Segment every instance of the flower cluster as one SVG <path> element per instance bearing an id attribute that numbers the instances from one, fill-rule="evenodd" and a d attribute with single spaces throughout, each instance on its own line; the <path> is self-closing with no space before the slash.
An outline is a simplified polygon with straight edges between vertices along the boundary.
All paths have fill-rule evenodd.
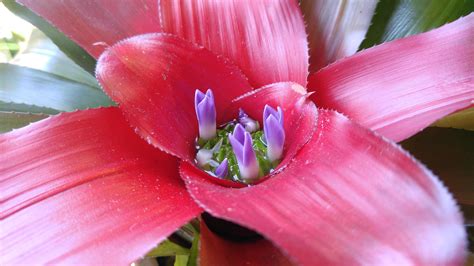
<path id="1" fill-rule="evenodd" d="M 264 108 L 263 115 L 263 134 L 260 130 L 259 123 L 247 115 L 243 109 L 239 109 L 239 116 L 237 120 L 229 122 L 221 129 L 216 129 L 216 110 L 212 90 L 208 89 L 206 93 L 196 90 L 195 95 L 195 108 L 199 129 L 199 137 L 197 140 L 197 146 L 196 163 L 203 169 L 220 178 L 225 178 L 246 183 L 252 183 L 270 172 L 279 163 L 282 156 L 285 140 L 285 134 L 283 124 L 283 111 L 279 106 L 276 110 L 267 104 Z"/>

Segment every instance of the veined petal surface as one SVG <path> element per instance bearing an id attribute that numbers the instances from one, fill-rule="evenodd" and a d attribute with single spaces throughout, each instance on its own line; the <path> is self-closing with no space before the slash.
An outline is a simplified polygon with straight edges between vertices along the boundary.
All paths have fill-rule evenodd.
<path id="1" fill-rule="evenodd" d="M 363 40 L 369 27 L 377 4 L 377 0 L 302 0 L 301 6 L 305 19 L 308 36 L 310 57 L 310 72 L 314 72 L 339 59 L 354 54 Z"/>
<path id="2" fill-rule="evenodd" d="M 107 108 L 82 111 L 54 116 L 21 129 L 0 135 L 0 203 L 1 223 L 0 238 L 3 244 L 0 264 L 4 265 L 24 263 L 33 259 L 35 264 L 129 264 L 141 256 L 186 222 L 199 214 L 201 210 L 189 196 L 178 174 L 176 159 L 149 145 L 137 136 L 125 121 L 118 108 Z"/>
<path id="3" fill-rule="evenodd" d="M 370 48 L 355 55 L 337 62 L 315 73 L 310 77 L 308 88 L 315 91 L 314 99 L 318 106 L 335 109 L 347 115 L 359 123 L 395 141 L 401 141 L 415 134 L 437 120 L 453 112 L 474 105 L 474 13 L 452 23 L 432 31 Z"/>
<path id="4" fill-rule="evenodd" d="M 240 70 L 226 59 L 215 55 L 203 47 L 195 45 L 175 36 L 167 34 L 148 34 L 133 37 L 119 43 L 108 50 L 99 59 L 97 69 L 97 77 L 107 94 L 118 104 L 130 123 L 142 137 L 155 146 L 167 152 L 189 161 L 194 160 L 195 152 L 195 139 L 198 135 L 198 124 L 194 107 L 194 94 L 197 89 L 204 91 L 212 88 L 217 114 L 217 123 L 222 122 L 220 118 L 226 106 L 230 104 L 231 100 L 243 94 L 252 90 L 247 80 Z"/>
<path id="5" fill-rule="evenodd" d="M 217 54 L 224 55 L 235 62 L 249 79 L 253 87 L 260 87 L 274 82 L 291 81 L 306 87 L 308 71 L 308 55 L 307 42 L 303 18 L 296 1 L 262 0 L 228 0 L 224 1 L 204 0 L 159 0 L 159 7 L 160 19 L 163 32 L 174 34 L 191 42 L 200 44 Z"/>
<path id="6" fill-rule="evenodd" d="M 461 265 L 466 257 L 466 237 L 460 213 L 454 201 L 447 191 L 432 174 L 396 145 L 381 138 L 343 116 L 332 111 L 319 110 L 318 128 L 312 139 L 303 148 L 284 171 L 258 185 L 239 189 L 222 187 L 206 180 L 202 172 L 185 163 L 181 164 L 180 171 L 193 198 L 210 214 L 239 224 L 259 232 L 288 254 L 294 261 L 303 265 Z"/>
<path id="7" fill-rule="evenodd" d="M 54 0 L 16 0 L 50 22 L 61 31 L 76 42 L 93 56 L 97 58 L 108 47 L 123 39 L 136 35 L 153 32 L 161 32 L 158 12 L 157 0 L 136 0 L 132 1 L 124 0 L 64 0 L 60 1 Z"/>

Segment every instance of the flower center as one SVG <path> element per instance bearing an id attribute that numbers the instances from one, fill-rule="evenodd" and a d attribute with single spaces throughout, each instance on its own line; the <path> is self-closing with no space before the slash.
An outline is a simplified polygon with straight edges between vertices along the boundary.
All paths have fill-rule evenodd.
<path id="1" fill-rule="evenodd" d="M 218 178 L 230 180 L 248 184 L 252 184 L 272 171 L 279 163 L 282 156 L 285 137 L 283 126 L 283 112 L 279 106 L 276 110 L 266 104 L 263 114 L 263 130 L 260 129 L 259 122 L 250 117 L 241 109 L 239 112 L 239 117 L 225 124 L 221 128 L 216 129 L 216 112 L 213 93 L 209 89 L 205 94 L 196 89 L 195 100 L 195 108 L 199 126 L 199 135 L 196 140 L 196 162 L 199 167 L 213 176 Z"/>

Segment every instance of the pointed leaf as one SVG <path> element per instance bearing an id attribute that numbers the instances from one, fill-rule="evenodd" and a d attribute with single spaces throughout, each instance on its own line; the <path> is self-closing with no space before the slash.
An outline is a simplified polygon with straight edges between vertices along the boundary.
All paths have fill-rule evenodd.
<path id="1" fill-rule="evenodd" d="M 60 111 L 54 109 L 32 105 L 15 103 L 9 102 L 0 101 L 0 111 L 9 112 L 33 113 L 38 114 L 58 114 L 59 112 Z"/>
<path id="2" fill-rule="evenodd" d="M 372 22 L 365 39 L 360 47 L 361 50 L 385 42 L 428 31 L 453 21 L 474 11 L 474 1 L 458 0 L 441 1 L 423 0 L 381 0 L 378 4 Z"/>
<path id="3" fill-rule="evenodd" d="M 72 111 L 78 109 L 82 109 L 101 106 L 109 106 L 113 104 L 105 94 L 97 89 L 86 84 L 67 79 L 45 72 L 37 70 L 9 64 L 0 64 L 0 101 L 17 103 L 49 108 L 61 111 Z"/>
<path id="4" fill-rule="evenodd" d="M 316 91 L 313 98 L 318 106 L 335 109 L 347 115 L 359 123 L 395 141 L 401 141 L 415 134 L 444 116 L 472 105 L 474 98 L 474 73 L 473 69 L 474 46 L 472 41 L 474 37 L 474 14 L 432 31 L 381 45 L 366 50 L 348 58 L 339 61 L 312 75 L 309 80 L 308 89 Z"/>
<path id="5" fill-rule="evenodd" d="M 186 160 L 193 161 L 195 156 L 195 139 L 198 134 L 198 127 L 194 104 L 195 91 L 212 89 L 214 94 L 218 125 L 222 122 L 223 111 L 232 99 L 252 90 L 246 78 L 242 74 L 239 69 L 223 57 L 218 57 L 206 49 L 169 34 L 147 34 L 133 37 L 116 44 L 102 55 L 98 62 L 97 77 L 107 94 L 120 106 L 132 126 L 137 128 L 137 132 L 151 144 L 167 152 Z"/>
<path id="6" fill-rule="evenodd" d="M 24 5 L 49 22 L 96 58 L 108 47 L 123 39 L 141 34 L 155 32 L 160 32 L 160 23 L 158 13 L 157 1 L 149 0 L 127 1 L 93 0 L 83 0 L 79 1 L 73 0 L 60 1 L 38 0 L 16 0 L 20 3 Z"/>
<path id="7" fill-rule="evenodd" d="M 308 36 L 310 57 L 310 73 L 314 72 L 339 59 L 354 54 L 363 40 L 371 22 L 372 17 L 374 13 L 377 1 L 373 0 L 357 1 L 331 0 L 302 0 L 301 6 L 305 19 Z"/>
<path id="8" fill-rule="evenodd" d="M 47 35 L 63 52 L 86 71 L 93 75 L 96 62 L 90 55 L 79 46 L 58 30 L 48 22 L 32 12 L 25 7 L 19 4 L 14 0 L 3 0 L 2 3 L 12 12 L 18 16 L 28 21 L 34 25 Z M 58 1 L 34 1 L 38 4 L 43 5 L 50 4 Z"/>
<path id="9" fill-rule="evenodd" d="M 157 257 L 168 256 L 185 255 L 189 255 L 190 251 L 190 250 L 179 245 L 171 241 L 167 240 L 161 242 L 158 246 L 146 254 L 147 257 Z"/>
<path id="10" fill-rule="evenodd" d="M 125 121 L 118 108 L 105 108 L 61 114 L 0 136 L 0 191 L 0 217 L 2 221 L 0 239 L 9 245 L 2 246 L 1 265 L 21 264 L 34 258 L 34 264 L 126 265 L 139 258 L 168 235 L 201 212 L 200 208 L 190 198 L 178 176 L 176 159 L 150 146 L 138 137 Z"/>
<path id="11" fill-rule="evenodd" d="M 200 252 L 201 234 L 196 229 L 194 232 L 194 238 L 192 243 L 191 252 L 188 258 L 187 265 L 188 266 L 195 266 L 200 265 L 198 262 L 198 255 Z"/>
<path id="12" fill-rule="evenodd" d="M 210 0 L 161 0 L 159 4 L 159 10 L 163 31 L 176 35 L 191 42 L 200 44 L 218 55 L 223 55 L 234 61 L 248 78 L 253 87 L 260 87 L 276 82 L 295 82 L 305 87 L 308 73 L 308 59 L 307 42 L 303 18 L 298 7 L 297 1 L 272 1 L 236 0 L 216 1 Z"/>
<path id="13" fill-rule="evenodd" d="M 100 90 L 98 83 L 94 76 L 87 72 L 76 64 L 62 52 L 59 49 L 53 42 L 37 29 L 33 29 L 32 33 L 24 50 L 13 59 L 9 63 L 25 67 L 32 68 L 57 75 L 77 82 L 85 84 Z"/>
<path id="14" fill-rule="evenodd" d="M 205 173 L 188 163 L 182 162 L 180 168 L 181 173 L 192 196 L 206 211 L 216 217 L 226 219 L 256 231 L 284 250 L 295 262 L 304 265 L 460 265 L 465 259 L 466 237 L 460 212 L 453 199 L 435 176 L 395 144 L 379 137 L 369 130 L 358 125 L 341 115 L 331 111 L 319 110 L 318 127 L 312 139 L 307 143 L 284 171 L 260 184 L 239 189 L 229 188 L 214 184 L 204 177 Z"/>
<path id="15" fill-rule="evenodd" d="M 188 255 L 177 255 L 175 258 L 174 266 L 186 266 L 188 265 L 189 257 Z"/>
<path id="16" fill-rule="evenodd" d="M 8 112 L 0 111 L 0 133 L 2 133 L 18 128 L 25 126 L 31 123 L 48 117 L 48 115 L 42 114 L 25 113 L 13 112 Z"/>
<path id="17" fill-rule="evenodd" d="M 460 129 L 464 129 L 473 131 L 474 129 L 474 108 L 468 108 L 470 109 L 463 110 L 443 118 L 435 123 L 434 126 L 441 127 L 448 127 Z"/>

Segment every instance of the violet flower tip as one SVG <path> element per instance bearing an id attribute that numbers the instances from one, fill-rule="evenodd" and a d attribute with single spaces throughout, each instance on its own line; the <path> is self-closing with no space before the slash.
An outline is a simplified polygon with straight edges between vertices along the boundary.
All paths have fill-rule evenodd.
<path id="1" fill-rule="evenodd" d="M 210 88 L 206 91 L 206 96 L 210 97 L 214 102 L 214 97 L 213 92 Z"/>
<path id="2" fill-rule="evenodd" d="M 215 172 L 216 176 L 220 178 L 225 178 L 228 174 L 228 161 L 226 157 L 219 165 L 216 169 Z"/>
<path id="3" fill-rule="evenodd" d="M 244 179 L 252 179 L 257 178 L 260 170 L 253 146 L 252 139 L 250 133 L 244 130 L 244 128 L 239 124 L 237 124 L 232 134 L 229 133 L 229 140 L 231 144 L 234 153 L 236 157 L 241 176 Z"/>
<path id="4" fill-rule="evenodd" d="M 279 116 L 278 120 L 283 127 L 283 112 L 280 106 L 278 106 L 277 109 Z"/>
<path id="5" fill-rule="evenodd" d="M 213 138 L 216 134 L 216 111 L 214 99 L 212 92 L 209 88 L 205 94 L 198 90 L 195 91 L 195 109 L 198 122 L 199 130 L 199 137 L 206 140 Z"/>
<path id="6" fill-rule="evenodd" d="M 285 134 L 283 126 L 283 112 L 280 106 L 277 107 L 277 110 L 275 110 L 271 107 L 270 106 L 266 107 L 264 111 L 264 133 L 265 141 L 267 145 L 267 156 L 269 160 L 273 162 L 278 161 L 281 157 L 283 152 L 283 148 L 285 140 Z"/>

